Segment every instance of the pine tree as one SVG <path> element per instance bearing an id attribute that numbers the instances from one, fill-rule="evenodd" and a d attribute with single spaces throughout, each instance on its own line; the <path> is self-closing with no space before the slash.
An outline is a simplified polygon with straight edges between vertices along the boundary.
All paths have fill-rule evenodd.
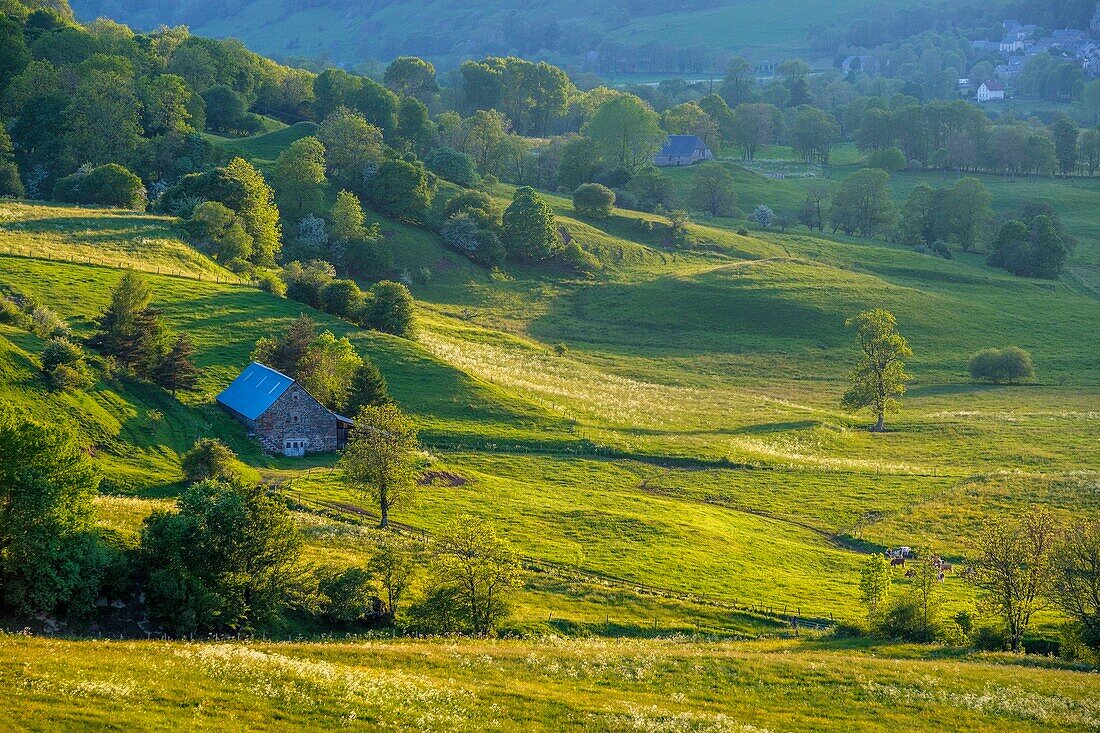
<path id="1" fill-rule="evenodd" d="M 153 372 L 153 380 L 175 395 L 179 389 L 187 390 L 193 388 L 197 381 L 198 371 L 193 362 L 193 358 L 195 351 L 194 345 L 186 334 L 181 334 L 176 338 L 168 352 L 155 368 Z"/>
<path id="2" fill-rule="evenodd" d="M 112 293 L 111 301 L 99 320 L 98 329 L 90 341 L 90 345 L 105 354 L 113 356 L 124 366 L 143 376 L 148 374 L 163 357 L 166 332 L 157 310 L 150 307 L 151 294 L 145 279 L 133 272 L 125 273 Z"/>
<path id="3" fill-rule="evenodd" d="M 392 402 L 388 392 L 386 380 L 377 367 L 369 358 L 364 358 L 362 365 L 357 369 L 353 378 L 347 406 L 348 414 L 356 414 L 365 406 L 377 407 Z"/>

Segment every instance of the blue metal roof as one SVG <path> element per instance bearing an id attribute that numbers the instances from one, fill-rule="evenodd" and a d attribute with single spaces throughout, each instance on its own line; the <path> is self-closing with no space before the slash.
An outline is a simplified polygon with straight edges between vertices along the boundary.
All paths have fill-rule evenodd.
<path id="1" fill-rule="evenodd" d="M 669 135 L 664 145 L 657 156 L 690 156 L 698 149 L 706 147 L 700 138 L 694 135 Z"/>
<path id="2" fill-rule="evenodd" d="M 294 382 L 292 378 L 257 362 L 253 362 L 223 391 L 216 398 L 219 403 L 250 420 L 255 420 L 267 410 Z"/>

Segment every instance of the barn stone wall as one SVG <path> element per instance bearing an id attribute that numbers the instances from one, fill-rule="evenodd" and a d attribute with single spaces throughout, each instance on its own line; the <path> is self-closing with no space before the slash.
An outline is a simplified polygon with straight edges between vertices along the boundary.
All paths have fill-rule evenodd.
<path id="1" fill-rule="evenodd" d="M 286 440 L 305 440 L 307 453 L 336 451 L 338 447 L 338 433 L 336 417 L 295 382 L 275 402 L 271 407 L 254 421 L 251 426 L 265 450 L 270 453 L 283 454 Z"/>

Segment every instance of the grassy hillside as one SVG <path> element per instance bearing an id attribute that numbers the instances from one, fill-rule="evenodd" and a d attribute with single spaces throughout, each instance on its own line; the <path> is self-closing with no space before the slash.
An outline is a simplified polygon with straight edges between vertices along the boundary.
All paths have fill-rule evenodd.
<path id="1" fill-rule="evenodd" d="M 1095 729 L 1100 723 L 1100 683 L 1095 676 L 1057 667 L 1057 662 L 1030 664 L 1002 655 L 963 656 L 912 647 L 843 646 L 812 641 L 713 643 L 699 641 L 517 640 L 378 641 L 314 644 L 111 642 L 65 642 L 16 636 L 0 636 L 0 684 L 11 692 L 0 700 L 0 717 L 18 731 L 51 731 L 113 727 L 133 729 L 329 730 L 552 731 L 877 731 L 881 730 L 1062 731 Z"/>
<path id="2" fill-rule="evenodd" d="M 312 314 L 378 362 L 396 398 L 419 422 L 435 468 L 462 477 L 460 486 L 434 485 L 397 519 L 430 532 L 464 510 L 492 518 L 530 561 L 579 573 L 577 585 L 534 582 L 520 604 L 517 621 L 594 624 L 622 605 L 597 590 L 604 581 L 631 593 L 651 585 L 669 599 L 655 605 L 634 595 L 622 622 L 644 628 L 647 613 L 666 626 L 743 628 L 742 622 L 697 604 L 700 600 L 848 617 L 858 613 L 855 589 L 860 550 L 932 541 L 958 558 L 986 512 L 1013 510 L 1039 500 L 1062 512 L 1097 509 L 1079 499 L 1095 479 L 1100 433 L 1096 336 L 1080 327 L 1100 310 L 1088 295 L 1002 275 L 975 261 L 943 261 L 884 244 L 795 235 L 737 235 L 729 228 L 695 225 L 688 250 L 671 250 L 638 228 L 639 215 L 625 213 L 605 222 L 576 220 L 565 199 L 551 198 L 563 224 L 607 265 L 594 279 L 518 267 L 494 277 L 441 249 L 433 236 L 405 225 L 381 221 L 420 302 L 416 343 L 363 331 L 319 313 Z M 178 456 L 199 434 L 223 434 L 253 465 L 282 481 L 306 510 L 355 524 L 372 513 L 327 470 L 304 475 L 302 463 L 261 456 L 211 400 L 246 362 L 253 343 L 309 309 L 244 286 L 153 276 L 154 297 L 172 328 L 191 334 L 199 350 L 200 388 L 180 405 L 153 388 L 96 386 L 89 405 L 72 413 L 88 427 L 113 489 L 159 495 L 178 478 Z M 872 304 L 894 309 L 917 354 L 911 368 L 918 377 L 894 432 L 873 437 L 837 407 L 853 347 L 843 319 Z M 119 275 L 105 254 L 99 266 L 0 256 L 0 283 L 50 301 L 84 335 Z M 963 369 L 972 350 L 1012 342 L 1035 351 L 1041 385 L 995 389 L 970 384 Z M 8 401 L 46 417 L 55 412 L 34 371 L 35 338 L 6 332 L 14 357 Z M 950 607 L 961 607 L 972 594 L 954 578 L 945 587 Z M 155 405 L 166 417 L 151 434 L 145 417 Z M 326 468 L 331 457 L 305 463 Z"/>

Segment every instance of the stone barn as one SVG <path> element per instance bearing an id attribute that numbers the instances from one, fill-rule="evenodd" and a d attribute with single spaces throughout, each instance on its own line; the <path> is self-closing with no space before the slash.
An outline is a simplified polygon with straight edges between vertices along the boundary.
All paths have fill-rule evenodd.
<path id="1" fill-rule="evenodd" d="M 669 135 L 663 147 L 655 156 L 653 161 L 655 166 L 662 167 L 691 165 L 697 162 L 714 159 L 714 154 L 700 137 L 693 135 Z"/>
<path id="2" fill-rule="evenodd" d="M 252 362 L 216 399 L 219 404 L 248 428 L 251 435 L 257 438 L 266 452 L 298 457 L 310 453 L 334 452 L 343 448 L 353 422 L 325 407 L 292 378 L 257 362 Z"/>

